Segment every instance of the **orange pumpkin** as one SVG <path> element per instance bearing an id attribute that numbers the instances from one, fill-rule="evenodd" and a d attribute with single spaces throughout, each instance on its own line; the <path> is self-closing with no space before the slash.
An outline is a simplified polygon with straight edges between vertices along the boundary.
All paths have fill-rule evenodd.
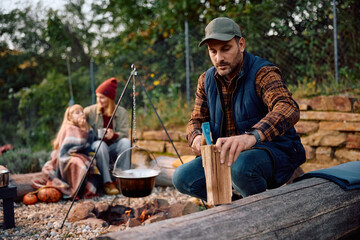
<path id="1" fill-rule="evenodd" d="M 58 202 L 60 199 L 62 195 L 60 191 L 55 188 L 51 187 L 40 188 L 37 194 L 38 199 L 42 202 L 53 203 Z"/>
<path id="2" fill-rule="evenodd" d="M 23 203 L 27 205 L 31 205 L 37 203 L 38 199 L 35 192 L 30 192 L 26 194 L 23 197 Z"/>

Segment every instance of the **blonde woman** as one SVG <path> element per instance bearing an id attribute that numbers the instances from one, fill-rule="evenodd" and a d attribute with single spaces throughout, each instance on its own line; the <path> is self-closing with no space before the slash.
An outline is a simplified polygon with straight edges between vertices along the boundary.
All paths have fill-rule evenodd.
<path id="1" fill-rule="evenodd" d="M 63 194 L 63 198 L 72 198 L 75 194 L 80 184 L 90 165 L 92 157 L 91 154 L 91 145 L 96 138 L 95 134 L 86 121 L 85 115 L 82 106 L 76 104 L 67 108 L 65 112 L 63 121 L 55 139 L 52 141 L 53 151 L 51 155 L 51 160 L 46 163 L 42 169 L 45 176 L 45 181 L 41 180 L 43 184 L 53 186 L 60 190 Z M 96 168 L 92 166 L 89 171 L 79 197 L 90 198 L 97 195 L 96 180 L 92 174 L 96 172 Z M 96 159 L 96 164 L 102 175 L 109 175 L 109 171 L 103 171 L 104 160 L 100 157 Z M 34 185 L 41 188 L 41 181 L 34 181 Z M 118 190 L 114 195 L 119 193 Z"/>
<path id="2" fill-rule="evenodd" d="M 130 151 L 124 151 L 129 148 L 131 144 L 128 138 L 129 122 L 127 111 L 119 106 L 108 129 L 104 137 L 104 141 L 100 146 L 97 156 L 101 157 L 104 161 L 113 165 L 119 155 L 123 153 L 121 158 L 118 161 L 117 166 L 124 170 L 130 169 Z M 92 149 L 96 150 L 100 143 L 100 139 L 102 138 L 102 134 L 99 130 L 106 128 L 109 123 L 116 106 L 115 103 L 117 83 L 116 78 L 110 78 L 99 85 L 96 91 L 96 95 L 97 103 L 93 105 L 89 106 L 84 109 L 87 121 L 96 132 L 98 140 L 92 144 Z M 115 185 L 110 183 L 105 186 L 105 192 L 109 191 L 115 187 Z"/>

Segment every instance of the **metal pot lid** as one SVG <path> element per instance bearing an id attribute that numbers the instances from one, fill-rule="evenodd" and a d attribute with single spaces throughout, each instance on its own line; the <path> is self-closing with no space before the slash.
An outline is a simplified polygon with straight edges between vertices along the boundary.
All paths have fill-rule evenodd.
<path id="1" fill-rule="evenodd" d="M 118 171 L 113 174 L 113 175 L 118 178 L 139 179 L 140 178 L 148 178 L 155 177 L 159 175 L 159 171 L 152 169 L 128 169 L 130 170 Z"/>

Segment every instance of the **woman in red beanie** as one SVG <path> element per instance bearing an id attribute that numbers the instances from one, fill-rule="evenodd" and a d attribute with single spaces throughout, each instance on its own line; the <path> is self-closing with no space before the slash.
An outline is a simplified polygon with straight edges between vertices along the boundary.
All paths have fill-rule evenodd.
<path id="1" fill-rule="evenodd" d="M 110 125 L 104 138 L 104 140 L 99 149 L 97 155 L 103 159 L 107 159 L 100 168 L 109 169 L 109 165 L 114 163 L 119 154 L 124 153 L 118 161 L 117 166 L 124 170 L 130 169 L 130 151 L 123 152 L 129 148 L 131 144 L 128 138 L 129 121 L 127 111 L 123 108 L 119 106 Z M 117 83 L 116 78 L 110 78 L 99 85 L 96 91 L 97 103 L 93 105 L 89 106 L 84 109 L 87 121 L 95 131 L 96 130 L 98 139 L 102 138 L 102 129 L 106 128 L 116 107 L 115 103 Z M 114 195 L 119 193 L 119 191 L 113 183 L 110 174 L 103 177 L 105 193 L 109 195 Z M 97 140 L 92 144 L 92 148 L 96 150 L 101 140 Z"/>

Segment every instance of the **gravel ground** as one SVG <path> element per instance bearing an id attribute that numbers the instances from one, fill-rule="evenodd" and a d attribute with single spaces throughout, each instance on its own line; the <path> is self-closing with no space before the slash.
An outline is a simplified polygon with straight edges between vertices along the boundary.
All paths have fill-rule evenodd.
<path id="1" fill-rule="evenodd" d="M 15 228 L 4 230 L 2 225 L 0 231 L 0 239 L 74 239 L 90 239 L 114 230 L 119 231 L 126 229 L 125 225 L 115 228 L 112 226 L 100 227 L 96 227 L 89 225 L 81 225 L 65 221 L 64 226 L 60 229 L 66 214 L 72 202 L 62 200 L 56 203 L 37 203 L 33 205 L 26 205 L 21 202 L 15 204 Z M 180 193 L 172 187 L 155 187 L 151 195 L 141 198 L 129 198 L 119 194 L 116 198 L 113 196 L 103 196 L 90 199 L 96 203 L 102 201 L 114 205 L 118 204 L 133 207 L 138 207 L 157 198 L 165 199 L 171 204 L 182 202 L 186 202 L 190 197 Z M 2 203 L 1 201 L 0 214 L 0 222 L 3 223 L 3 212 Z M 73 204 L 83 201 L 90 201 L 88 200 L 81 200 Z"/>

